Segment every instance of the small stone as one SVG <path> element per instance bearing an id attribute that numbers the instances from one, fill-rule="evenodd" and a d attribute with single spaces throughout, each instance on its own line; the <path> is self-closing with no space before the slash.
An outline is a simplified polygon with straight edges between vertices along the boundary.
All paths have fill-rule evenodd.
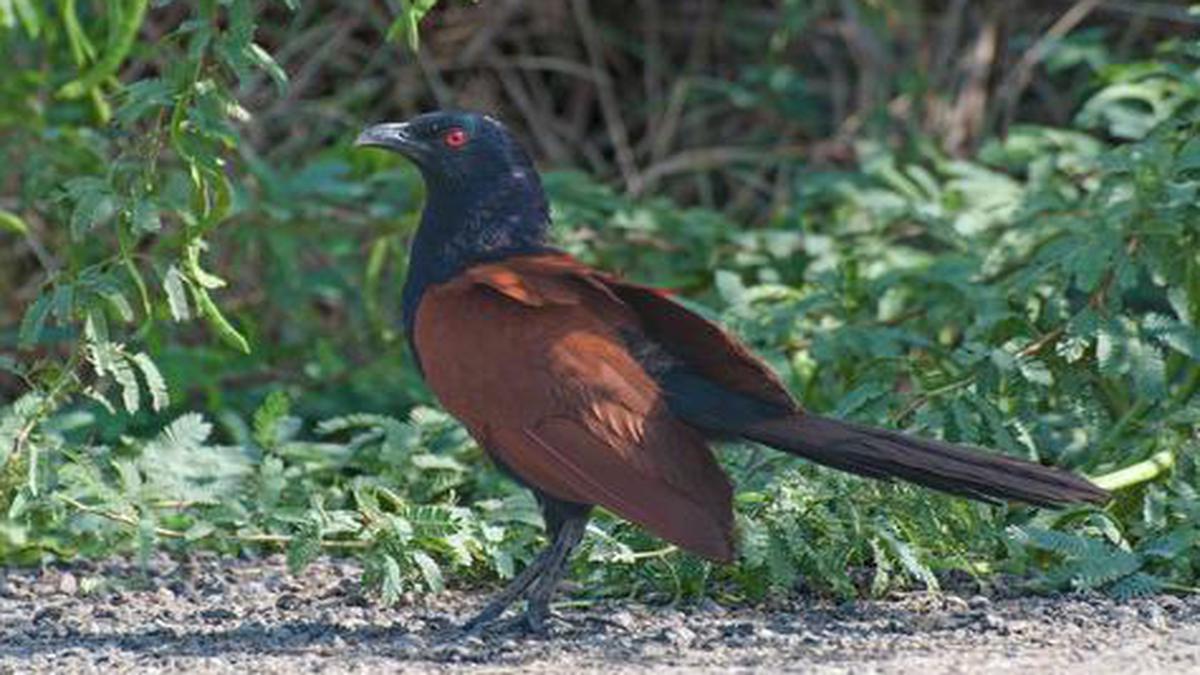
<path id="1" fill-rule="evenodd" d="M 224 608 L 212 608 L 200 611 L 199 616 L 206 621 L 210 623 L 219 623 L 237 618 L 237 614 L 231 610 Z"/>
<path id="2" fill-rule="evenodd" d="M 1109 616 L 1113 619 L 1119 622 L 1130 622 L 1138 620 L 1138 611 L 1128 606 L 1115 606 L 1109 612 Z"/>
<path id="3" fill-rule="evenodd" d="M 1171 613 L 1178 612 L 1185 609 L 1186 605 L 1182 600 L 1177 597 L 1168 595 L 1162 595 L 1157 600 L 1158 605 L 1164 610 Z"/>
<path id="4" fill-rule="evenodd" d="M 62 617 L 64 613 L 62 607 L 44 607 L 36 612 L 32 618 L 32 623 L 37 624 L 55 622 L 59 621 Z"/>
<path id="5" fill-rule="evenodd" d="M 968 607 L 973 610 L 986 610 L 992 605 L 991 601 L 988 597 L 981 595 L 973 595 L 967 602 Z"/>
<path id="6" fill-rule="evenodd" d="M 722 627 L 722 634 L 726 637 L 746 637 L 754 635 L 755 631 L 755 627 L 753 623 L 743 621 L 735 623 L 728 624 Z"/>
<path id="7" fill-rule="evenodd" d="M 303 605 L 302 600 L 294 594 L 290 593 L 285 593 L 278 598 L 275 604 L 276 608 L 285 611 L 292 611 Z"/>
<path id="8" fill-rule="evenodd" d="M 1141 614 L 1146 623 L 1155 630 L 1165 630 L 1169 627 L 1165 611 L 1158 604 L 1147 604 L 1141 608 Z"/>
<path id="9" fill-rule="evenodd" d="M 943 599 L 943 606 L 945 610 L 952 612 L 962 612 L 966 611 L 970 608 L 968 602 L 960 597 L 953 595 L 946 595 Z"/>
<path id="10" fill-rule="evenodd" d="M 677 646 L 682 647 L 689 646 L 696 638 L 695 632 L 683 625 L 673 626 L 664 629 L 659 637 L 661 641 Z"/>
<path id="11" fill-rule="evenodd" d="M 726 611 L 724 607 L 710 598 L 705 597 L 698 605 L 698 610 L 705 613 L 718 614 L 724 614 Z"/>
<path id="12" fill-rule="evenodd" d="M 65 595 L 69 595 L 73 596 L 77 593 L 79 585 L 76 576 L 70 572 L 66 572 L 59 578 L 58 585 L 58 592 Z"/>
<path id="13" fill-rule="evenodd" d="M 981 615 L 980 620 L 980 624 L 986 629 L 1004 633 L 1008 633 L 1008 626 L 1006 621 L 998 614 L 988 612 Z"/>
<path id="14" fill-rule="evenodd" d="M 177 597 L 190 598 L 195 595 L 192 585 L 188 582 L 182 579 L 175 579 L 167 584 L 167 588 Z"/>
<path id="15" fill-rule="evenodd" d="M 824 642 L 824 638 L 816 633 L 807 630 L 798 634 L 797 637 L 798 641 L 809 645 L 818 644 Z"/>
<path id="16" fill-rule="evenodd" d="M 627 631 L 632 629 L 634 626 L 634 619 L 631 613 L 624 610 L 620 610 L 610 615 L 607 619 L 609 622 Z"/>

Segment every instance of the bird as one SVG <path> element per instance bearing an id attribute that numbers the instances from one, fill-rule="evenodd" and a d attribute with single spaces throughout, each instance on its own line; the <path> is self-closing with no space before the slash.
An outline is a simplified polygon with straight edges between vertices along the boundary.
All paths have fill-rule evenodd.
<path id="1" fill-rule="evenodd" d="M 833 468 L 874 479 L 899 479 L 944 492 L 990 502 L 1012 500 L 1047 507 L 1108 501 L 1108 492 L 1069 471 L 989 452 L 805 411 L 776 374 L 731 333 L 676 301 L 670 294 L 586 265 L 552 245 L 549 203 L 531 156 L 499 119 L 476 111 L 446 110 L 364 128 L 354 145 L 394 150 L 416 164 L 426 188 L 424 209 L 413 239 L 401 300 L 403 329 L 421 375 L 442 406 L 459 420 L 499 469 L 534 492 L 543 517 L 549 544 L 461 628 L 471 632 L 500 618 L 512 604 L 525 600 L 523 619 L 527 631 L 546 632 L 551 599 L 597 505 L 687 551 L 719 564 L 735 560 L 733 486 L 713 455 L 713 442 L 739 440 L 761 444 Z"/>

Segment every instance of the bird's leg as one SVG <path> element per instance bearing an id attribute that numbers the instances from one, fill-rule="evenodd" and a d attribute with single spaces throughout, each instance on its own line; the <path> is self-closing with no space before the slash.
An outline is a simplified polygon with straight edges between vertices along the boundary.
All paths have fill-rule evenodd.
<path id="1" fill-rule="evenodd" d="M 560 581 L 567 571 L 570 554 L 580 542 L 585 531 L 588 520 L 586 512 L 581 515 L 575 515 L 563 520 L 550 547 L 540 575 L 533 583 L 526 597 L 527 601 L 525 620 L 529 630 L 535 633 L 545 632 L 545 622 L 549 614 L 549 603 Z"/>
<path id="2" fill-rule="evenodd" d="M 471 633 L 500 616 L 514 602 L 523 595 L 528 588 L 539 576 L 545 568 L 554 548 L 553 543 L 538 554 L 533 561 L 520 572 L 506 587 L 490 600 L 486 606 L 476 615 L 462 626 L 462 632 Z"/>
<path id="3" fill-rule="evenodd" d="M 513 602 L 525 595 L 529 601 L 526 622 L 536 632 L 542 632 L 548 611 L 549 599 L 565 571 L 565 564 L 571 552 L 578 544 L 586 528 L 592 506 L 563 501 L 536 490 L 535 494 L 540 504 L 550 541 L 548 546 L 473 618 L 462 626 L 462 634 L 468 634 L 499 617 Z"/>

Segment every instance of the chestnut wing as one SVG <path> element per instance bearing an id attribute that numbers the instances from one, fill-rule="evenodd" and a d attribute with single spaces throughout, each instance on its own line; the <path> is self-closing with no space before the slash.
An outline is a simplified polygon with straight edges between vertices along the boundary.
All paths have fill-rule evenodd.
<path id="1" fill-rule="evenodd" d="M 670 413 L 659 385 L 629 352 L 621 331 L 640 331 L 640 319 L 587 268 L 564 256 L 533 256 L 474 267 L 453 281 L 428 289 L 417 310 L 414 340 L 428 383 L 445 407 L 463 422 L 484 447 L 528 485 L 563 500 L 600 505 L 670 541 L 714 560 L 729 560 L 733 556 L 731 486 L 711 454 L 702 435 Z"/>

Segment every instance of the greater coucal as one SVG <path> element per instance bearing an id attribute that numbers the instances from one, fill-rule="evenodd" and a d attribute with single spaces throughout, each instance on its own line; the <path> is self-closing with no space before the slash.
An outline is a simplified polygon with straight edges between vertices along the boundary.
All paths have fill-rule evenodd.
<path id="1" fill-rule="evenodd" d="M 551 542 L 467 627 L 493 620 L 522 595 L 527 600 L 526 621 L 532 630 L 543 630 L 550 599 L 597 504 L 696 554 L 720 563 L 734 558 L 732 487 L 710 451 L 709 441 L 745 438 L 831 467 L 874 478 L 898 478 L 939 490 L 986 501 L 1013 499 L 1037 505 L 1106 501 L 1108 494 L 1086 480 L 1056 468 L 804 412 L 774 373 L 730 334 L 656 290 L 622 280 L 578 262 L 549 244 L 550 214 L 539 176 L 527 153 L 498 120 L 472 112 L 432 112 L 403 123 L 378 124 L 363 131 L 355 144 L 386 148 L 403 154 L 418 165 L 427 187 L 426 205 L 413 244 L 403 296 L 403 325 L 419 367 L 433 392 L 502 469 L 535 492 Z"/>

